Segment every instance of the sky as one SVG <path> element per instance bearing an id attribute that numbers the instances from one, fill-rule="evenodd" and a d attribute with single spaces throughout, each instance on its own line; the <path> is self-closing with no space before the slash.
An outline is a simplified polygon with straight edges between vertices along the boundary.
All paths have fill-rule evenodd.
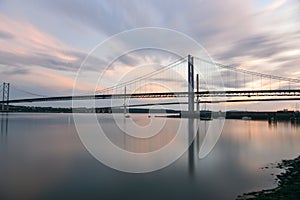
<path id="1" fill-rule="evenodd" d="M 86 57 L 94 47 L 116 34 L 136 28 L 155 27 L 170 29 L 180 32 L 190 37 L 203 46 L 211 57 L 216 61 L 224 64 L 247 70 L 287 77 L 300 79 L 300 0 L 245 0 L 241 1 L 233 0 L 189 0 L 185 1 L 167 0 L 162 1 L 152 0 L 48 0 L 0 0 L 0 81 L 12 83 L 11 96 L 16 98 L 28 95 L 19 90 L 24 90 L 48 96 L 57 95 L 68 95 L 72 93 L 77 72 Z M 146 63 L 158 63 L 162 66 L 170 61 L 175 57 L 154 53 L 150 57 L 146 51 L 133 56 L 128 55 L 126 59 L 119 59 L 110 70 L 111 74 L 118 76 Z M 86 75 L 100 74 L 103 69 L 101 65 L 102 58 L 95 58 L 85 70 Z M 88 78 L 80 83 L 80 90 L 84 93 L 95 87 Z M 278 104 L 277 108 L 288 107 L 293 108 L 295 103 Z M 254 109 L 258 107 L 243 104 L 240 108 Z M 106 88 L 100 84 L 99 88 Z M 115 79 L 111 75 L 109 79 Z M 133 39 L 131 43 L 137 42 Z"/>

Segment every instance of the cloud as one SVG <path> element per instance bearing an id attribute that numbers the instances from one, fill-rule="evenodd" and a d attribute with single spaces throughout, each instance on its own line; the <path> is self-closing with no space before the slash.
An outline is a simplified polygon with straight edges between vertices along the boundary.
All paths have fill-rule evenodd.
<path id="1" fill-rule="evenodd" d="M 8 68 L 8 69 L 2 72 L 2 74 L 6 76 L 9 75 L 7 76 L 20 75 L 25 75 L 29 73 L 29 70 L 25 68 L 11 67 Z"/>
<path id="2" fill-rule="evenodd" d="M 246 56 L 247 55 L 251 56 L 255 59 L 270 57 L 283 52 L 283 51 L 287 51 L 298 47 L 294 44 L 286 44 L 285 41 L 288 38 L 283 38 L 282 36 L 278 35 L 273 35 L 266 33 L 262 34 L 259 34 L 253 35 L 245 39 L 237 41 L 238 42 L 233 43 L 230 49 L 226 52 L 220 53 L 219 58 L 220 59 L 224 59 L 224 60 L 236 57 Z"/>
<path id="3" fill-rule="evenodd" d="M 17 21 L 3 15 L 0 15 L 0 38 L 2 38 L 1 43 L 0 58 L 0 64 L 8 66 L 21 67 L 34 65 L 42 67 L 55 69 L 62 70 L 76 70 L 83 56 L 69 48 L 65 46 L 60 42 L 53 37 L 37 29 L 30 24 L 23 21 Z"/>
<path id="4" fill-rule="evenodd" d="M 279 8 L 287 2 L 287 0 L 279 0 L 275 1 L 264 10 L 266 12 L 271 12 Z"/>
<path id="5" fill-rule="evenodd" d="M 0 39 L 6 39 L 4 40 L 13 39 L 13 35 L 9 33 L 2 31 L 0 31 Z"/>
<path id="6" fill-rule="evenodd" d="M 36 66 L 61 71 L 67 71 L 76 72 L 87 55 L 86 53 L 80 51 L 67 46 L 53 36 L 43 32 L 28 22 L 15 20 L 4 15 L 0 14 L 0 42 L 1 46 L 0 53 L 0 64 L 7 67 L 17 67 L 21 68 L 25 67 Z M 98 71 L 101 64 L 106 62 L 96 57 L 91 56 L 85 70 Z"/>
<path id="7" fill-rule="evenodd" d="M 38 1 L 29 1 L 32 7 L 41 8 L 46 14 L 49 13 L 50 14 L 49 18 L 56 19 L 63 19 L 66 25 L 75 24 L 77 28 L 82 30 L 87 29 L 92 29 L 105 34 L 106 36 L 120 32 L 120 31 L 128 29 L 128 25 L 126 21 L 122 21 L 127 18 L 126 17 L 120 8 L 122 1 L 97 1 L 73 0 L 67 0 L 63 1 L 57 0 L 50 1 L 44 0 Z"/>
<path id="8" fill-rule="evenodd" d="M 34 72 L 38 77 L 41 77 L 42 83 L 49 82 L 44 80 L 50 80 L 50 82 L 55 82 L 55 85 L 57 85 L 61 87 L 62 88 L 67 88 L 65 89 L 72 88 L 74 84 L 74 79 L 70 78 L 45 70 L 39 69 L 35 69 Z"/>

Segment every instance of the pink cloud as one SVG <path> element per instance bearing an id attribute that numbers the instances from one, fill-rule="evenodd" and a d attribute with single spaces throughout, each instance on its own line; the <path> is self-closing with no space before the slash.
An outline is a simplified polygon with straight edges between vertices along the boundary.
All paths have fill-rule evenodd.
<path id="1" fill-rule="evenodd" d="M 26 83 L 29 84 L 44 86 L 46 88 L 61 88 L 58 90 L 71 90 L 74 84 L 73 75 L 75 68 L 66 68 L 71 67 L 80 63 L 80 58 L 71 54 L 70 52 L 79 52 L 72 49 L 64 44 L 56 38 L 49 34 L 43 32 L 29 23 L 23 20 L 16 20 L 8 17 L 0 13 L 0 33 L 10 36 L 5 38 L 0 36 L 0 45 L 1 47 L 0 54 L 2 62 L 0 60 L 0 71 L 6 72 L 18 68 L 27 69 L 28 73 L 17 76 L 12 74 L 8 77 L 0 77 L 3 80 L 12 81 L 18 85 Z M 82 84 L 81 90 L 84 90 L 84 87 L 89 86 L 88 84 Z M 57 70 L 58 69 L 64 69 L 64 72 Z M 63 64 L 70 64 L 67 66 L 63 66 Z M 52 68 L 52 71 L 47 69 Z"/>
<path id="2" fill-rule="evenodd" d="M 12 39 L 0 40 L 1 42 L 2 50 L 5 51 L 16 54 L 28 55 L 41 52 L 45 54 L 53 56 L 66 61 L 72 61 L 76 60 L 76 57 L 65 54 L 62 50 L 72 50 L 66 46 L 58 40 L 52 36 L 48 34 L 41 31 L 29 23 L 25 21 L 18 21 L 10 18 L 0 13 L 0 31 L 10 34 L 12 37 Z"/>

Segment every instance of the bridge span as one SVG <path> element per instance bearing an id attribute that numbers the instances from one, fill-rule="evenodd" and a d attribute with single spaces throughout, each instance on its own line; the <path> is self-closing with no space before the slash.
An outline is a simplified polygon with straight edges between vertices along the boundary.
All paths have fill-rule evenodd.
<path id="1" fill-rule="evenodd" d="M 239 90 L 233 91 L 223 91 L 208 91 L 194 92 L 194 95 L 200 98 L 210 98 L 215 97 L 224 98 L 224 100 L 212 101 L 201 100 L 200 102 L 207 103 L 233 102 L 254 101 L 276 101 L 281 99 L 283 101 L 294 100 L 298 100 L 300 99 L 300 90 L 247 90 L 243 91 Z M 32 98 L 16 99 L 12 99 L 5 101 L 0 101 L 0 104 L 15 103 L 30 103 L 34 102 L 57 101 L 84 100 L 103 99 L 123 99 L 124 97 L 133 99 L 144 98 L 142 99 L 149 98 L 153 99 L 158 98 L 183 98 L 189 96 L 189 92 L 156 92 L 154 93 L 144 93 L 122 94 L 97 94 L 93 95 L 69 96 L 60 96 L 48 97 Z M 261 99 L 256 98 L 254 99 L 250 97 L 299 97 L 299 98 L 283 98 Z M 227 98 L 235 98 L 237 97 L 249 97 L 246 99 L 235 100 Z"/>
<path id="2" fill-rule="evenodd" d="M 300 79 L 289 78 L 249 71 L 208 61 L 189 55 L 188 56 L 154 71 L 131 80 L 100 90 L 94 91 L 94 94 L 82 95 L 54 96 L 49 96 L 41 95 L 23 90 L 7 83 L 3 83 L 2 92 L 2 99 L 0 102 L 3 111 L 11 104 L 22 103 L 67 101 L 113 99 L 147 99 L 172 99 L 174 102 L 169 102 L 152 103 L 148 101 L 137 106 L 162 105 L 166 105 L 188 103 L 188 107 L 189 111 L 194 111 L 194 103 L 212 103 L 270 101 L 296 101 L 300 100 Z M 10 86 L 14 87 L 13 89 L 23 92 L 27 95 L 36 96 L 40 97 L 26 98 L 20 98 L 10 99 Z M 162 85 L 170 84 L 171 88 L 176 88 L 170 92 L 170 90 L 157 90 L 157 88 L 151 88 L 153 81 L 158 82 L 163 80 Z M 217 68 L 217 73 L 211 72 L 212 65 Z M 201 71 L 197 71 L 193 66 L 202 66 Z M 122 93 L 127 88 L 128 93 Z M 138 92 L 136 88 L 141 88 Z M 221 90 L 215 88 L 225 88 Z M 126 105 L 130 107 L 135 105 Z M 183 101 L 184 97 L 187 102 Z M 219 74 L 217 77 L 215 74 Z"/>

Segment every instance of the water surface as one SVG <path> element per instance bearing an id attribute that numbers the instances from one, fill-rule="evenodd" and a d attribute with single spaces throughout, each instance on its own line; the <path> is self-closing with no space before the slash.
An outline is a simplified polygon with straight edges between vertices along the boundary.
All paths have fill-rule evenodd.
<path id="1" fill-rule="evenodd" d="M 234 199 L 240 194 L 254 190 L 274 187 L 276 183 L 271 173 L 278 173 L 278 170 L 270 168 L 262 170 L 271 163 L 278 162 L 283 159 L 292 159 L 300 154 L 300 127 L 288 123 L 280 122 L 270 125 L 265 121 L 226 120 L 222 134 L 216 145 L 209 155 L 201 160 L 197 158 L 197 153 L 194 154 L 194 159 L 189 161 L 188 152 L 184 153 L 175 163 L 158 171 L 142 174 L 133 174 L 116 171 L 102 164 L 93 157 L 89 153 L 82 144 L 77 134 L 71 114 L 47 114 L 12 113 L 1 115 L 0 156 L 0 199 L 109 199 L 221 199 Z M 174 137 L 173 127 L 178 123 L 180 119 L 167 119 L 169 126 L 161 131 L 162 136 L 154 138 L 150 146 L 135 146 L 144 142 L 138 142 L 129 137 L 121 140 L 117 134 L 119 130 L 114 126 L 108 126 L 112 141 L 121 146 L 133 152 L 141 152 L 154 151 L 164 145 Z M 146 126 L 149 120 L 146 115 L 135 115 L 135 119 L 141 126 Z M 112 122 L 111 115 L 98 115 L 99 119 L 108 124 Z M 212 122 L 201 122 L 200 126 L 202 131 Z M 165 138 L 161 143 L 161 137 Z M 200 148 L 196 146 L 195 151 Z"/>

